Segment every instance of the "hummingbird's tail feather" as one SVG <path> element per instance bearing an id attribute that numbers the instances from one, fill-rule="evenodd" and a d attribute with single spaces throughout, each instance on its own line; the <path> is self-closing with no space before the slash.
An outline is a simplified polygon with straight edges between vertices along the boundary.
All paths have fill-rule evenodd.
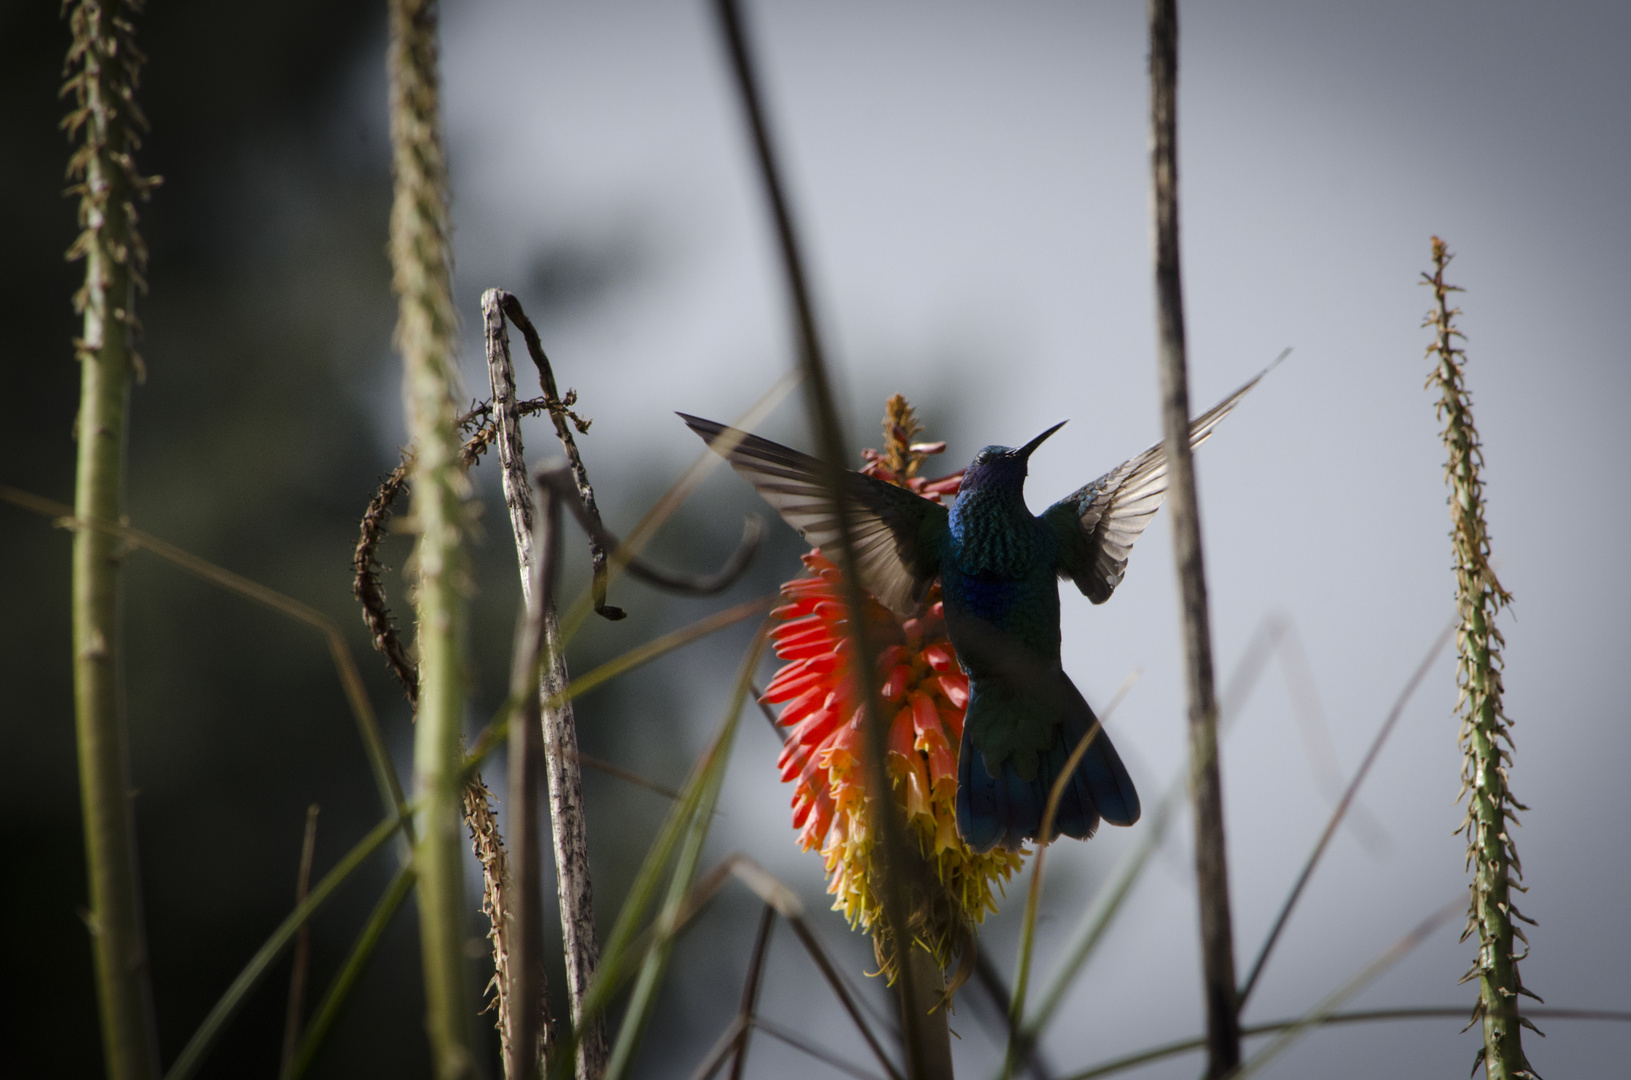
<path id="1" fill-rule="evenodd" d="M 1092 799 L 1104 821 L 1112 825 L 1125 827 L 1136 823 L 1141 815 L 1141 804 L 1135 787 L 1110 739 L 1101 727 L 1090 743 L 1074 773 L 1074 782 L 1084 787 L 1084 796 Z M 1056 741 L 1050 762 L 1055 761 L 1053 776 L 1061 770 L 1078 743 L 1100 722 L 1070 679 L 1061 672 L 1060 677 L 1067 695 L 1060 740 Z M 1077 835 L 1065 828 L 1066 835 Z"/>
<path id="2" fill-rule="evenodd" d="M 984 753 L 972 745 L 971 734 L 979 725 L 965 721 L 958 771 L 957 824 L 965 844 L 978 852 L 1000 846 L 1017 852 L 1026 840 L 1037 839 L 1051 789 L 1078 743 L 1099 723 L 1066 674 L 1061 670 L 1053 697 L 1060 705 L 1061 719 L 1047 752 L 1037 756 L 1035 774 L 1029 781 L 1020 777 L 1013 754 L 1005 755 L 993 774 Z M 1136 789 L 1107 734 L 1098 730 L 1062 792 L 1049 840 L 1061 834 L 1082 840 L 1092 836 L 1101 820 L 1122 826 L 1134 824 L 1142 813 Z M 1000 702 L 1001 696 L 980 694 L 979 680 L 971 680 L 970 722 L 978 709 Z"/>

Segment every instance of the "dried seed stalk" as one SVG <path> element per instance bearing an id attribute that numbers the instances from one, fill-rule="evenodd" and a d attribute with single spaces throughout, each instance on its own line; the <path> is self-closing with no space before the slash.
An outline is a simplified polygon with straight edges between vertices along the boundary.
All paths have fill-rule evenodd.
<path id="1" fill-rule="evenodd" d="M 491 996 L 483 1011 L 496 1012 L 495 1027 L 500 1033 L 502 1060 L 509 1060 L 508 1039 L 511 1028 L 509 995 L 505 991 L 510 977 L 509 966 L 513 951 L 510 941 L 514 917 L 510 909 L 509 865 L 490 792 L 478 774 L 473 774 L 464 791 L 464 814 L 473 849 L 482 867 L 483 875 L 482 909 L 490 924 L 489 934 L 496 973 L 486 986 Z M 553 1041 L 553 1023 L 544 998 L 540 1017 L 543 1042 Z"/>
<path id="2" fill-rule="evenodd" d="M 1528 809 L 1511 796 L 1507 776 L 1513 745 L 1502 705 L 1502 636 L 1494 624 L 1495 613 L 1512 600 L 1491 569 L 1480 472 L 1484 460 L 1464 378 L 1465 353 L 1454 342 L 1464 337 L 1453 325 L 1459 310 L 1449 306 L 1449 294 L 1462 290 L 1445 282 L 1444 273 L 1451 256 L 1441 238 L 1432 238 L 1433 273 L 1422 278 L 1434 290 L 1435 304 L 1423 324 L 1435 333 L 1427 354 L 1436 364 L 1426 386 L 1441 393 L 1437 406 L 1445 442 L 1460 626 L 1458 631 L 1460 739 L 1465 755 L 1461 792 L 1469 801 L 1462 827 L 1468 842 L 1467 865 L 1473 874 L 1468 922 L 1462 938 L 1478 935 L 1479 952 L 1463 981 L 1478 980 L 1480 994 L 1470 1023 L 1482 1023 L 1485 1044 L 1472 1069 L 1482 1063 L 1490 1080 L 1514 1080 L 1533 1077 L 1522 1048 L 1521 1027 L 1534 1024 L 1518 1014 L 1518 995 L 1531 993 L 1522 986 L 1517 963 L 1527 954 L 1527 941 L 1517 921 L 1530 922 L 1512 905 L 1511 891 L 1522 891 L 1520 863 L 1510 833 L 1518 824 L 1515 811 Z M 1525 953 L 1517 954 L 1514 941 L 1524 941 Z"/>
<path id="3" fill-rule="evenodd" d="M 418 705 L 418 672 L 396 629 L 380 577 L 379 546 L 385 536 L 395 503 L 407 489 L 414 455 L 404 449 L 401 463 L 382 481 L 363 516 L 353 559 L 353 588 L 373 643 L 403 687 L 409 702 Z M 472 773 L 463 794 L 463 812 L 473 849 L 483 869 L 483 911 L 488 917 L 496 976 L 488 985 L 493 994 L 486 1008 L 496 1011 L 501 1041 L 508 1040 L 510 1010 L 507 991 L 511 949 L 508 860 L 487 789 L 480 773 Z M 498 437 L 498 422 L 491 402 L 478 403 L 458 419 L 459 429 L 467 435 L 460 455 L 465 469 L 472 468 Z M 522 417 L 562 408 L 580 429 L 588 423 L 567 408 L 576 398 L 570 391 L 564 402 L 552 403 L 541 397 L 513 403 L 515 412 Z M 546 1001 L 538 1019 L 547 1039 L 554 1038 Z"/>

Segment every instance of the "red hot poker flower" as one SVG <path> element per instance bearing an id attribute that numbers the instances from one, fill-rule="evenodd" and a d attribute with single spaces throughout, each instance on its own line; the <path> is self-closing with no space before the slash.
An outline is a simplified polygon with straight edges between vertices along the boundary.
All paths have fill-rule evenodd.
<path id="1" fill-rule="evenodd" d="M 873 886 L 873 825 L 867 813 L 863 755 L 864 712 L 854 687 L 855 671 L 840 570 L 815 550 L 802 559 L 811 575 L 785 584 L 781 591 L 788 602 L 771 613 L 781 623 L 770 634 L 778 657 L 785 662 L 761 700 L 781 706 L 780 723 L 790 730 L 778 763 L 784 781 L 794 783 L 793 822 L 802 848 L 822 852 L 836 904 L 855 926 L 881 934 L 881 900 Z M 872 661 L 888 724 L 885 758 L 894 796 L 942 890 L 912 913 L 912 932 L 947 969 L 972 937 L 974 926 L 997 907 L 992 885 L 999 887 L 1022 865 L 1020 855 L 997 849 L 984 854 L 970 851 L 960 839 L 955 822 L 957 759 L 969 689 L 945 630 L 937 585 L 921 618 L 902 619 L 869 597 L 865 609 L 869 640 L 878 651 Z M 905 400 L 897 395 L 888 402 L 885 452 L 867 451 L 865 472 L 931 497 L 956 497 L 961 473 L 930 482 L 915 475 L 922 459 L 945 445 L 911 443 L 919 429 Z M 886 971 L 888 951 L 879 940 L 877 954 Z"/>

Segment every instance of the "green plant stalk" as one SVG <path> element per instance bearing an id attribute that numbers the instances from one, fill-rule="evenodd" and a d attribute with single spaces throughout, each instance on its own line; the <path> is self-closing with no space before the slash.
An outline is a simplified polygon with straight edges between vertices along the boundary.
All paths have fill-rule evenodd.
<path id="1" fill-rule="evenodd" d="M 1427 385 L 1441 394 L 1436 411 L 1445 424 L 1441 435 L 1446 447 L 1460 629 L 1458 633 L 1461 741 L 1465 756 L 1461 794 L 1469 796 L 1463 826 L 1468 842 L 1467 865 L 1473 873 L 1468 924 L 1462 939 L 1478 933 L 1479 954 L 1463 981 L 1478 980 L 1480 997 L 1473 1011 L 1473 1022 L 1482 1022 L 1485 1047 L 1480 1057 L 1489 1080 L 1514 1080 L 1533 1076 L 1522 1048 L 1521 1027 L 1534 1025 L 1518 1015 L 1518 995 L 1531 993 L 1523 987 L 1517 964 L 1527 952 L 1527 941 L 1515 920 L 1527 921 L 1512 903 L 1511 891 L 1521 891 L 1521 867 L 1510 835 L 1518 823 L 1515 811 L 1525 809 L 1510 793 L 1507 774 L 1513 745 L 1502 707 L 1502 636 L 1494 624 L 1495 612 L 1512 601 L 1490 567 L 1480 471 L 1483 459 L 1463 370 L 1466 355 L 1454 342 L 1462 336 L 1453 323 L 1460 310 L 1449 307 L 1449 293 L 1461 291 L 1443 280 L 1451 256 L 1441 238 L 1432 238 L 1433 274 L 1422 276 L 1434 292 L 1435 303 L 1424 324 L 1435 332 L 1427 352 L 1435 365 Z M 1524 941 L 1525 951 L 1519 955 L 1515 942 Z"/>
<path id="2" fill-rule="evenodd" d="M 620 1080 L 629 1073 L 640 1038 L 655 1007 L 656 999 L 672 950 L 672 933 L 693 882 L 712 820 L 750 684 L 767 636 L 761 629 L 745 657 L 728 705 L 726 722 L 702 766 L 697 786 L 698 798 L 689 801 L 689 822 L 656 924 L 661 936 L 656 944 L 646 955 L 605 1070 L 604 1080 Z M 613 953 L 609 945 L 603 971 L 609 971 Z M 621 948 L 615 959 L 621 962 Z M 688 809 L 683 804 L 677 813 Z"/>
<path id="3" fill-rule="evenodd" d="M 400 868 L 376 905 L 341 969 L 334 978 L 302 1035 L 299 1046 L 284 1080 L 299 1080 L 306 1073 L 393 917 L 417 883 L 411 865 Z"/>
<path id="4" fill-rule="evenodd" d="M 594 978 L 583 1001 L 581 1016 L 590 1020 L 602 1016 L 628 976 L 633 965 L 654 942 L 654 934 L 640 932 L 640 926 L 657 893 L 663 872 L 701 806 L 712 767 L 719 760 L 715 752 L 727 730 L 734 730 L 735 717 L 727 717 L 710 748 L 702 755 L 682 790 L 680 802 L 674 807 L 646 854 L 605 945 Z M 576 1029 L 558 1038 L 550 1065 L 550 1076 L 556 1080 L 572 1075 L 578 1040 Z"/>
<path id="5" fill-rule="evenodd" d="M 146 257 L 133 204 L 152 184 L 137 174 L 132 159 L 144 121 L 134 99 L 142 59 L 130 26 L 139 4 L 86 0 L 68 10 L 73 40 L 67 57 L 64 95 L 73 94 L 76 107 L 62 124 L 78 144 L 67 168 L 79 201 L 80 232 L 67 257 L 85 260 L 85 282 L 73 300 L 83 319 L 82 336 L 74 343 L 82 374 L 77 439 L 75 516 L 85 521 L 121 521 L 130 384 L 141 363 L 132 346 L 139 325 L 133 311 Z M 113 535 L 87 527 L 75 531 L 72 556 L 72 605 L 76 734 L 89 889 L 88 926 L 91 932 L 106 1071 L 115 1080 L 144 1080 L 157 1072 L 151 993 L 138 880 L 128 756 L 119 677 L 119 567 L 124 552 Z"/>
<path id="6" fill-rule="evenodd" d="M 380 822 L 330 870 L 284 920 L 244 967 L 197 1029 L 163 1080 L 188 1080 L 199 1068 L 208 1052 L 229 1022 L 287 947 L 291 944 L 299 929 L 364 862 L 406 824 L 407 817 L 393 817 Z"/>
<path id="7" fill-rule="evenodd" d="M 466 490 L 454 395 L 456 322 L 451 294 L 447 178 L 439 128 L 436 3 L 432 0 L 392 0 L 389 6 L 389 90 L 394 183 L 390 244 L 394 289 L 400 302 L 396 338 L 403 357 L 407 427 L 416 451 L 412 476 L 419 690 L 414 749 L 415 792 L 419 803 L 416 852 L 427 1019 L 435 1075 L 444 1080 L 474 1075 L 470 1028 L 471 998 L 465 970 L 461 817 L 463 786 L 461 727 L 465 696 L 463 660 L 465 567 L 461 540 Z"/>

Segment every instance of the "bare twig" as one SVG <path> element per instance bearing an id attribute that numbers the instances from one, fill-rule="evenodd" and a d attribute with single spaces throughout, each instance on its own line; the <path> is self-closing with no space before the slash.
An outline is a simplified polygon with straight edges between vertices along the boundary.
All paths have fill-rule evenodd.
<path id="1" fill-rule="evenodd" d="M 712 449 L 704 449 L 685 472 L 652 505 L 623 539 L 622 545 L 611 553 L 608 565 L 608 580 L 614 580 L 621 573 L 629 554 L 639 554 L 655 533 L 725 459 Z M 739 429 L 752 430 L 800 381 L 799 371 L 786 372 L 731 425 Z M 561 619 L 563 635 L 569 641 L 592 609 L 592 588 L 571 604 Z"/>
<path id="2" fill-rule="evenodd" d="M 592 1077 L 603 1071 L 608 1056 L 603 1023 L 595 1017 L 584 1028 L 583 1001 L 598 962 L 582 806 L 581 777 L 572 710 L 566 694 L 568 679 L 551 585 L 549 603 L 541 610 L 530 608 L 541 622 L 537 644 L 548 651 L 540 691 L 556 859 L 568 978 L 579 1049 L 579 1076 Z M 545 382 L 546 398 L 553 397 L 554 383 L 533 329 L 513 296 L 491 289 L 483 297 L 484 324 L 496 429 L 506 498 L 528 605 L 541 597 L 533 566 L 533 498 L 526 484 L 525 457 L 515 399 L 513 367 L 504 319 L 507 315 L 528 337 Z M 551 409 L 571 461 L 570 470 L 539 474 L 552 503 L 557 499 L 570 505 L 592 539 L 598 559 L 617 546 L 593 509 L 592 494 L 563 416 Z M 750 558 L 758 530 L 750 526 L 750 538 L 722 574 L 706 580 L 682 578 L 631 559 L 630 571 L 658 585 L 698 593 L 717 591 L 737 579 Z M 520 723 L 509 724 L 510 737 L 515 740 Z"/>
<path id="3" fill-rule="evenodd" d="M 1000 974 L 986 950 L 976 949 L 974 964 L 974 981 L 989 997 L 1001 1029 L 999 1033 L 1004 1047 L 1014 1038 L 1014 1024 L 1011 1007 L 1011 996 Z M 1027 1071 L 1034 1080 L 1050 1080 L 1051 1070 L 1039 1047 L 1031 1041 L 1024 1062 Z"/>
<path id="4" fill-rule="evenodd" d="M 512 685 L 512 699 L 528 703 L 521 716 L 508 725 L 512 741 L 529 721 L 531 702 L 540 699 L 555 841 L 556 862 L 580 1077 L 599 1076 L 608 1060 L 603 1023 L 598 1016 L 586 1016 L 584 1002 L 598 962 L 577 749 L 555 601 L 552 567 L 547 584 L 537 576 L 546 569 L 535 564 L 534 497 L 526 484 L 525 457 L 514 400 L 513 370 L 504 318 L 508 315 L 536 344 L 536 335 L 512 296 L 490 289 L 483 297 L 484 326 L 506 500 L 516 544 L 524 594 L 538 629 L 525 668 L 517 667 L 518 678 L 536 670 L 542 677 L 537 696 Z M 540 471 L 535 478 L 550 508 L 564 501 L 603 551 L 618 547 L 595 513 L 580 461 L 561 469 Z M 749 527 L 747 540 L 721 574 L 705 579 L 687 578 L 655 569 L 637 559 L 629 561 L 629 571 L 657 585 L 701 595 L 721 590 L 739 578 L 756 546 L 757 523 Z M 553 381 L 540 350 L 536 351 L 548 396 L 553 394 Z M 578 456 L 560 415 L 552 409 L 571 458 Z"/>
<path id="5" fill-rule="evenodd" d="M 668 591 L 695 596 L 709 596 L 724 591 L 741 578 L 757 549 L 763 533 L 762 519 L 750 515 L 745 519 L 742 540 L 721 569 L 710 575 L 691 575 L 661 569 L 632 554 L 626 556 L 626 568 L 631 575 Z M 573 481 L 567 470 L 546 468 L 536 473 L 537 482 L 553 486 L 557 495 L 573 512 L 579 523 L 590 536 L 609 549 L 617 548 L 618 541 L 578 498 Z"/>
<path id="6" fill-rule="evenodd" d="M 742 1015 L 738 1013 L 732 1017 L 731 1021 L 720 1035 L 691 1075 L 691 1080 L 711 1080 L 738 1049 L 747 1026 Z"/>
<path id="7" fill-rule="evenodd" d="M 1441 907 L 1321 1001 L 1301 1020 L 1284 1029 L 1274 1041 L 1234 1071 L 1231 1077 L 1240 1080 L 1259 1071 L 1305 1033 L 1311 1027 L 1316 1026 L 1333 1014 L 1343 1003 L 1368 985 L 1395 963 L 1417 947 L 1454 915 L 1461 902 L 1457 900 Z"/>
<path id="8" fill-rule="evenodd" d="M 880 1080 L 876 1073 L 872 1073 L 828 1051 L 785 1026 L 758 1016 L 753 1026 L 768 1035 L 858 1080 Z"/>
<path id="9" fill-rule="evenodd" d="M 288 1076 L 292 1068 L 300 1036 L 310 955 L 310 939 L 309 924 L 302 924 L 297 934 L 292 962 L 280 1070 L 280 1076 Z M 314 855 L 319 805 L 315 803 L 308 806 L 296 885 L 295 900 L 297 906 L 304 901 L 308 892 Z"/>
<path id="10" fill-rule="evenodd" d="M 308 1069 L 328 1032 L 339 1015 L 389 924 L 414 886 L 415 876 L 410 862 L 399 869 L 367 920 L 346 960 L 331 982 L 305 1030 L 292 1067 L 286 1080 L 300 1080 Z"/>
<path id="11" fill-rule="evenodd" d="M 1356 773 L 1347 787 L 1279 912 L 1238 995 L 1239 1009 L 1243 1011 L 1280 934 L 1321 856 L 1354 799 L 1360 786 L 1408 702 L 1427 674 L 1432 664 L 1453 633 L 1456 624 L 1452 621 L 1438 636 L 1396 700 Z"/>
<path id="12" fill-rule="evenodd" d="M 602 1019 L 584 1020 L 583 1003 L 599 962 L 574 714 L 564 693 L 569 680 L 555 609 L 535 593 L 533 497 L 527 475 L 518 415 L 509 403 L 514 402 L 514 378 L 499 290 L 487 290 L 482 299 L 487 358 L 493 392 L 504 493 L 517 552 L 524 597 L 530 616 L 541 620 L 537 646 L 544 658 L 538 696 L 529 692 L 521 699 L 530 702 L 542 698 L 541 712 L 529 713 L 540 718 L 553 833 L 553 844 L 570 1010 L 578 1047 L 576 1069 L 579 1080 L 594 1080 L 604 1070 L 609 1049 Z"/>
<path id="13" fill-rule="evenodd" d="M 537 795 L 542 754 L 540 698 L 535 677 L 546 638 L 546 617 L 555 611 L 555 585 L 560 546 L 560 515 L 558 503 L 549 488 L 539 488 L 543 511 L 534 523 L 530 599 L 516 645 L 509 692 L 523 703 L 509 734 L 509 786 L 511 806 L 511 842 L 517 854 L 512 882 L 515 930 L 508 980 L 510 1019 L 505 1071 L 510 1080 L 527 1080 L 539 1074 L 548 1045 L 538 1023 L 545 1001 L 542 941 L 542 906 L 538 891 L 541 878 L 539 823 Z M 501 421 L 501 441 L 508 439 L 508 421 Z"/>
<path id="14" fill-rule="evenodd" d="M 775 908 L 767 904 L 764 908 L 751 957 L 738 1016 L 742 1029 L 736 1047 L 731 1073 L 731 1080 L 742 1080 L 751 1033 L 751 1025 L 757 1009 L 761 978 L 776 914 Z"/>
<path id="15" fill-rule="evenodd" d="M 569 412 L 574 395 L 570 390 L 565 401 L 559 395 L 551 366 L 543 349 L 537 331 L 514 296 L 501 290 L 489 290 L 497 307 L 521 331 L 530 356 L 537 366 L 543 391 L 557 435 L 567 455 L 578 497 L 588 516 L 598 525 L 600 520 L 593 491 L 568 423 L 569 417 L 580 433 L 587 433 L 590 423 Z M 612 550 L 591 531 L 591 547 L 594 581 L 594 603 L 596 612 L 608 619 L 617 620 L 626 617 L 626 612 L 606 604 L 608 553 Z M 484 312 L 488 296 L 484 295 Z"/>
<path id="16" fill-rule="evenodd" d="M 837 534 L 836 553 L 850 616 L 847 622 L 855 657 L 873 657 L 863 614 L 865 609 L 854 547 L 850 505 L 841 494 L 846 457 L 844 438 L 790 205 L 784 189 L 737 0 L 716 0 L 716 7 L 738 91 L 753 142 L 764 192 L 773 218 L 793 313 L 798 361 L 804 375 L 810 418 L 832 505 Z M 869 815 L 878 827 L 884 920 L 890 940 L 901 1003 L 909 1074 L 913 1077 L 951 1076 L 950 1042 L 945 1009 L 938 1008 L 943 988 L 919 985 L 923 967 L 906 962 L 911 946 L 908 891 L 926 896 L 928 889 L 911 887 L 927 878 L 928 870 L 915 845 L 908 843 L 905 822 L 893 799 L 884 759 L 886 731 L 872 664 L 858 663 L 865 720 L 865 752 Z"/>
<path id="17" fill-rule="evenodd" d="M 1177 147 L 1177 0 L 1149 0 L 1152 170 L 1156 293 L 1164 439 L 1169 471 L 1172 531 L 1181 596 L 1188 691 L 1192 799 L 1194 804 L 1197 887 L 1199 895 L 1205 1006 L 1209 1039 L 1208 1077 L 1220 1077 L 1240 1062 L 1239 1025 L 1217 743 L 1216 708 L 1206 584 L 1192 455 L 1188 436 L 1190 415 L 1179 246 Z"/>

